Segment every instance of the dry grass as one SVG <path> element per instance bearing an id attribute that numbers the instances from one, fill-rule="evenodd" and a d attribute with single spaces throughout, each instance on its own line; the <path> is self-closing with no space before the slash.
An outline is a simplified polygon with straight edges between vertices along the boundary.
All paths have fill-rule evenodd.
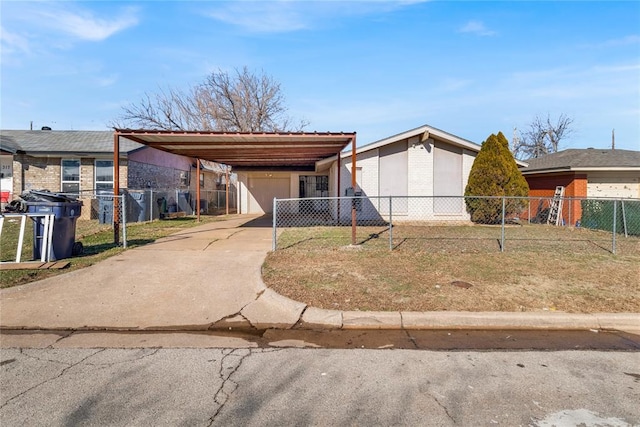
<path id="1" fill-rule="evenodd" d="M 347 310 L 416 311 L 535 311 L 552 310 L 581 313 L 606 312 L 640 312 L 640 238 L 619 236 L 616 243 L 617 255 L 611 253 L 611 234 L 597 231 L 536 225 L 509 227 L 506 231 L 505 252 L 500 252 L 500 228 L 475 226 L 437 227 L 395 226 L 393 232 L 394 250 L 390 252 L 388 230 L 359 228 L 357 249 L 349 247 L 350 228 L 314 228 L 285 230 L 279 237 L 279 250 L 268 256 L 263 268 L 264 282 L 281 294 L 319 308 Z M 462 281 L 473 285 L 467 289 L 451 285 L 455 281 Z"/>

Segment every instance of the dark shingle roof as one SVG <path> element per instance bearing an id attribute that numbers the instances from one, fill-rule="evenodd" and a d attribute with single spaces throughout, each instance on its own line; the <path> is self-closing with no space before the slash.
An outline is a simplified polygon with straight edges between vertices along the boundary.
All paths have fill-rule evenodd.
<path id="1" fill-rule="evenodd" d="M 113 137 L 114 131 L 73 131 L 23 130 L 0 130 L 0 149 L 11 153 L 22 152 L 32 155 L 52 154 L 57 153 L 94 154 L 113 153 L 114 146 Z M 120 144 L 120 151 L 128 153 L 144 146 L 121 137 Z"/>
<path id="2" fill-rule="evenodd" d="M 529 166 L 521 169 L 523 173 L 539 171 L 564 170 L 598 168 L 640 168 L 640 151 L 603 149 L 568 149 L 560 152 L 550 154 L 537 158 L 526 160 Z"/>

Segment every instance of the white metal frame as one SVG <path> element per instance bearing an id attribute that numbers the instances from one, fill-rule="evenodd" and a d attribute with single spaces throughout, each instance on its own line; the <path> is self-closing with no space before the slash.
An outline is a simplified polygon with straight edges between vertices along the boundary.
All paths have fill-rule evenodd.
<path id="1" fill-rule="evenodd" d="M 29 218 L 42 217 L 44 221 L 44 225 L 41 248 L 40 261 L 43 262 L 49 262 L 51 258 L 52 248 L 52 242 L 55 214 L 35 213 L 19 213 L 13 214 L 9 213 L 0 215 L 0 237 L 1 239 L 5 218 L 20 218 L 21 224 L 18 238 L 18 242 L 15 261 L 0 262 L 3 264 L 16 263 L 21 262 L 25 228 L 26 228 L 26 219 Z"/>

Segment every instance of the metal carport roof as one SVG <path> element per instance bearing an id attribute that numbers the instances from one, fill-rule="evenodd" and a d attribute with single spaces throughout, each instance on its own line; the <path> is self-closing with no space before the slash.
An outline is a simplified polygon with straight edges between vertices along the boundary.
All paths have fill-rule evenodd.
<path id="1" fill-rule="evenodd" d="M 356 133 L 334 132 L 221 132 L 136 130 L 115 128 L 114 133 L 114 167 L 119 171 L 119 143 L 121 137 L 161 150 L 184 156 L 221 163 L 232 167 L 237 170 L 301 169 L 314 168 L 317 161 L 338 154 L 351 143 L 352 151 L 352 171 L 356 168 Z M 118 197 L 114 197 L 114 240 L 117 244 L 119 240 L 118 231 Z M 353 203 L 352 210 L 352 244 L 355 244 L 356 230 L 356 211 Z M 114 194 L 119 196 L 119 173 L 114 173 Z M 199 218 L 200 187 L 196 186 L 197 209 Z M 354 173 L 351 179 L 353 189 L 357 185 Z"/>
<path id="2" fill-rule="evenodd" d="M 315 167 L 315 162 L 339 153 L 355 139 L 356 133 L 332 132 L 250 132 L 211 132 L 189 131 L 167 131 L 115 129 L 115 137 L 120 136 L 150 147 L 184 156 L 226 164 L 237 170 L 254 169 L 306 169 Z"/>

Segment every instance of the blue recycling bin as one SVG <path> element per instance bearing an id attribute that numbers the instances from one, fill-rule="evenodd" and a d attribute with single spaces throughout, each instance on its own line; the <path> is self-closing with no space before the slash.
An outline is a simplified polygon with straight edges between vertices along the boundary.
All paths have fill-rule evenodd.
<path id="1" fill-rule="evenodd" d="M 126 192 L 127 196 L 126 206 L 127 212 L 127 222 L 142 222 L 151 220 L 148 206 L 150 197 L 148 191 L 144 190 L 129 190 Z"/>
<path id="2" fill-rule="evenodd" d="M 68 258 L 82 253 L 82 244 L 75 241 L 76 222 L 81 213 L 82 202 L 74 199 L 52 194 L 52 195 L 26 200 L 27 213 L 54 214 L 54 219 L 52 239 L 52 250 L 49 259 L 52 261 Z M 37 259 L 41 258 L 43 248 L 42 247 L 44 231 L 44 218 L 35 216 L 34 221 L 33 250 L 34 258 Z"/>

